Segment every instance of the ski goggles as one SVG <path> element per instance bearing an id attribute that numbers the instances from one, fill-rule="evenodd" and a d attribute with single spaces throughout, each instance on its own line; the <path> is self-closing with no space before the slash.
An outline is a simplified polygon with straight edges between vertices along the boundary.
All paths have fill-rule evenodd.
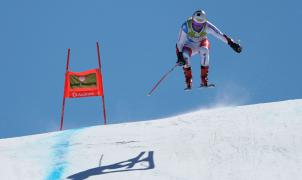
<path id="1" fill-rule="evenodd" d="M 199 27 L 199 28 L 203 26 L 204 23 L 198 22 L 194 20 L 193 19 L 192 24 L 194 27 Z"/>

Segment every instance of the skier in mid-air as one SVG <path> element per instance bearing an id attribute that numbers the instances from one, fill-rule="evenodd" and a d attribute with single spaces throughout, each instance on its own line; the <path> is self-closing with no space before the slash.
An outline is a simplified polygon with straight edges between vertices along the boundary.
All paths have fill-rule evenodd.
<path id="1" fill-rule="evenodd" d="M 179 35 L 177 45 L 176 43 L 177 63 L 178 65 L 183 66 L 183 69 L 185 77 L 186 86 L 185 90 L 190 90 L 192 87 L 192 72 L 190 64 L 190 58 L 195 55 L 199 53 L 201 64 L 201 82 L 200 87 L 205 87 L 214 86 L 214 84 L 208 84 L 209 60 L 209 54 L 210 44 L 207 38 L 207 34 L 211 34 L 218 39 L 229 45 L 235 52 L 240 53 L 242 50 L 241 46 L 232 40 L 231 38 L 224 34 L 216 27 L 206 19 L 206 13 L 202 10 L 197 10 L 186 22 L 182 24 Z"/>

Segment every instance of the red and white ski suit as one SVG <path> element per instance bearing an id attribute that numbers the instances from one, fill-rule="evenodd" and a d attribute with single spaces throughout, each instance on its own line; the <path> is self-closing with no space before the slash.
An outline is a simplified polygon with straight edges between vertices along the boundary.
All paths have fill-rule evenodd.
<path id="1" fill-rule="evenodd" d="M 185 67 L 190 67 L 190 58 L 195 55 L 199 53 L 201 66 L 209 66 L 209 55 L 210 43 L 208 39 L 207 38 L 207 34 L 210 34 L 227 44 L 228 42 L 223 33 L 216 27 L 211 23 L 208 21 L 205 22 L 200 32 L 195 32 L 192 26 L 192 20 L 191 18 L 186 21 L 186 22 L 182 24 L 179 34 L 178 38 L 177 47 L 179 52 L 183 52 L 183 54 L 186 60 L 186 63 Z"/>

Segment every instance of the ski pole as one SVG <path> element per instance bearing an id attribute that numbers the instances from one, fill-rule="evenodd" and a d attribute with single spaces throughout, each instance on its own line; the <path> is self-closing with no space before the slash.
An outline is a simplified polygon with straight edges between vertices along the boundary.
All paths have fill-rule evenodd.
<path id="1" fill-rule="evenodd" d="M 177 64 L 175 65 L 166 73 L 162 76 L 162 77 L 156 84 L 152 89 L 147 95 L 150 96 L 152 93 L 164 79 L 179 65 Z"/>

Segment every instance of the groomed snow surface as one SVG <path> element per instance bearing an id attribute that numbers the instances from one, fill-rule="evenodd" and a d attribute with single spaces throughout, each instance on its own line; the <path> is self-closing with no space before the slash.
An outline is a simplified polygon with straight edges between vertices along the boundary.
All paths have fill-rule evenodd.
<path id="1" fill-rule="evenodd" d="M 302 100 L 293 100 L 280 102 L 243 106 L 201 110 L 168 118 L 149 121 L 92 127 L 45 134 L 5 139 L 0 139 L 0 158 L 1 180 L 47 180 L 62 179 L 81 180 L 85 179 L 124 180 L 295 180 L 302 179 Z"/>

